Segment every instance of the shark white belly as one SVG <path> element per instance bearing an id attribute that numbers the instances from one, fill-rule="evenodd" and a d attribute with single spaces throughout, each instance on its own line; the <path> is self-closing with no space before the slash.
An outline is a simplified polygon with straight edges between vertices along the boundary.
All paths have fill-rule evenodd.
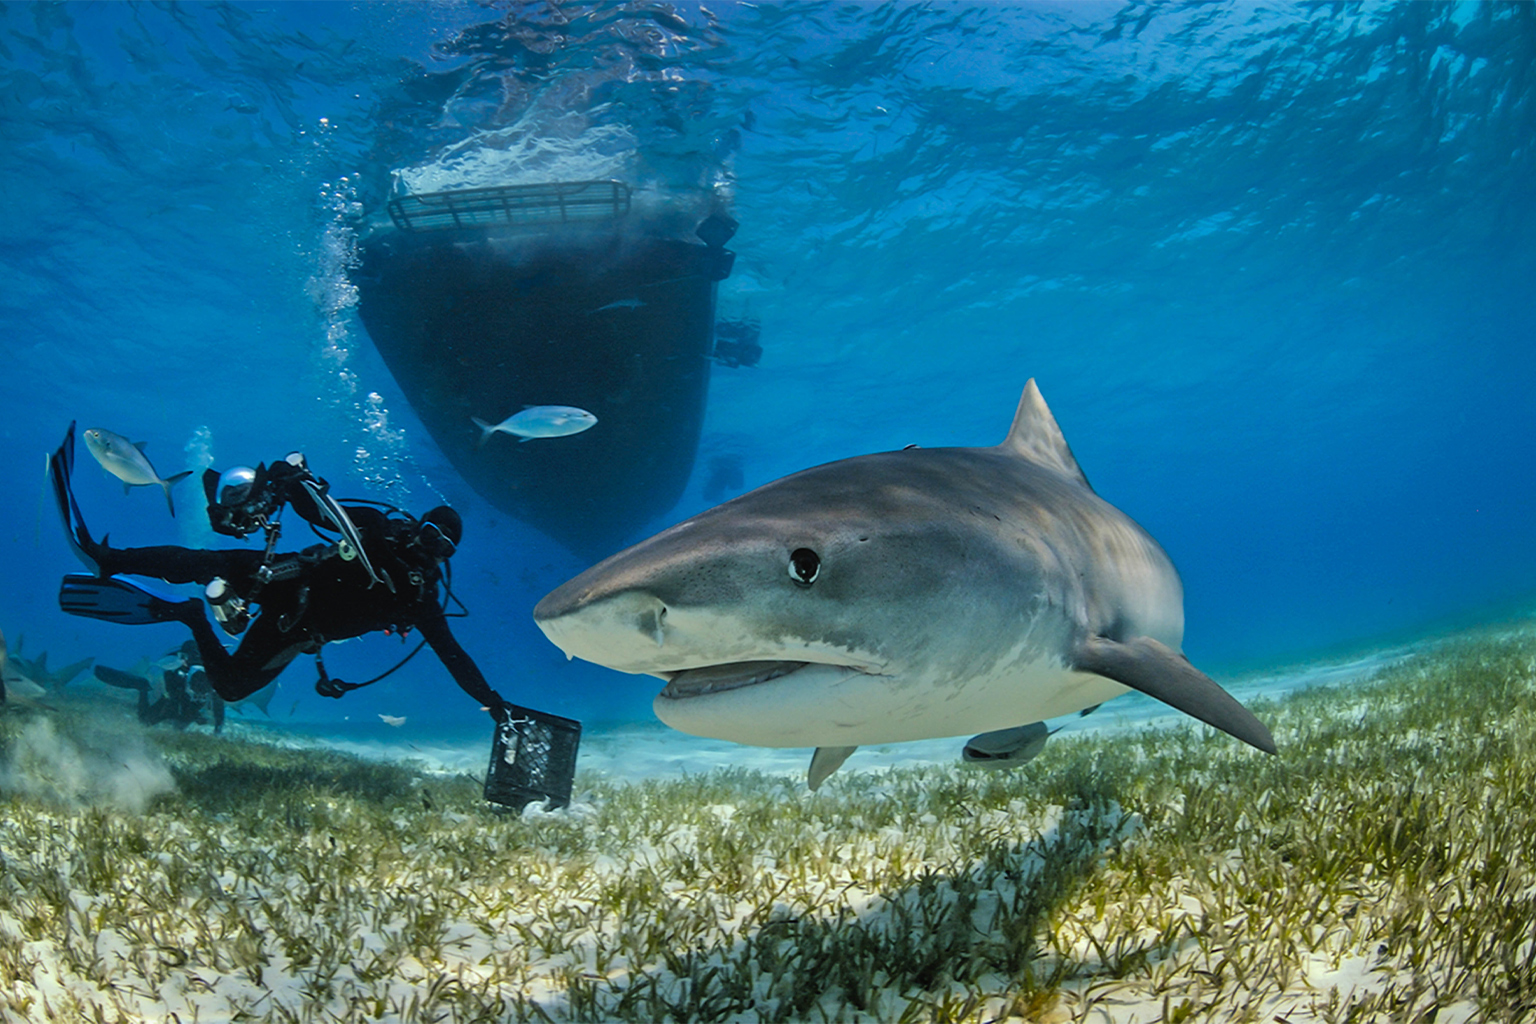
<path id="1" fill-rule="evenodd" d="M 1006 675 L 970 679 L 958 684 L 911 683 L 897 688 L 885 677 L 828 665 L 811 665 L 773 681 L 733 691 L 676 697 L 663 690 L 652 705 L 660 721 L 687 734 L 764 747 L 846 747 L 903 742 L 992 731 L 1003 721 L 1019 724 L 1074 713 L 1125 693 L 1127 687 L 1107 679 L 1042 661 Z"/>

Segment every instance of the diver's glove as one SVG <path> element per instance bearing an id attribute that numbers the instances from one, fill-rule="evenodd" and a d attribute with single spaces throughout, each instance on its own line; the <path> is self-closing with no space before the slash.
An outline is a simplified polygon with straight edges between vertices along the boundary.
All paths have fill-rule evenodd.
<path id="1" fill-rule="evenodd" d="M 500 727 L 516 716 L 517 708 L 493 692 L 494 699 L 486 704 L 484 709 L 489 713 L 495 723 Z"/>

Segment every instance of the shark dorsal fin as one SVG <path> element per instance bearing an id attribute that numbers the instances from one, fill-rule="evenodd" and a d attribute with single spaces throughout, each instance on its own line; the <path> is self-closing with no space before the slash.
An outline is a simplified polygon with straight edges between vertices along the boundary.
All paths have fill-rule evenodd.
<path id="1" fill-rule="evenodd" d="M 999 447 L 1010 451 L 1019 456 L 1065 474 L 1091 490 L 1091 486 L 1080 468 L 1033 378 L 1026 384 L 1008 435 Z"/>

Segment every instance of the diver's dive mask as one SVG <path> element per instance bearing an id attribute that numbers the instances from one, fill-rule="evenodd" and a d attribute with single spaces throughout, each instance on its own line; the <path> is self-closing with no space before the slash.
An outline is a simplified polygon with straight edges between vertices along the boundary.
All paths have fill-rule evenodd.
<path id="1" fill-rule="evenodd" d="M 416 543 L 422 550 L 438 562 L 446 561 L 456 553 L 456 543 L 442 531 L 438 525 L 431 521 L 424 521 L 417 532 Z"/>

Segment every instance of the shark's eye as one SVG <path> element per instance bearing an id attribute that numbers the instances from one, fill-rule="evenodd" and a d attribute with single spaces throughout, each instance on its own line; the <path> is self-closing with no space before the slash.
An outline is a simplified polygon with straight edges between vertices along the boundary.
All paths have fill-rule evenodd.
<path id="1" fill-rule="evenodd" d="M 818 555 L 813 551 L 807 548 L 798 548 L 791 553 L 788 568 L 789 575 L 797 584 L 808 586 L 814 582 L 819 575 L 820 567 L 820 560 Z"/>

